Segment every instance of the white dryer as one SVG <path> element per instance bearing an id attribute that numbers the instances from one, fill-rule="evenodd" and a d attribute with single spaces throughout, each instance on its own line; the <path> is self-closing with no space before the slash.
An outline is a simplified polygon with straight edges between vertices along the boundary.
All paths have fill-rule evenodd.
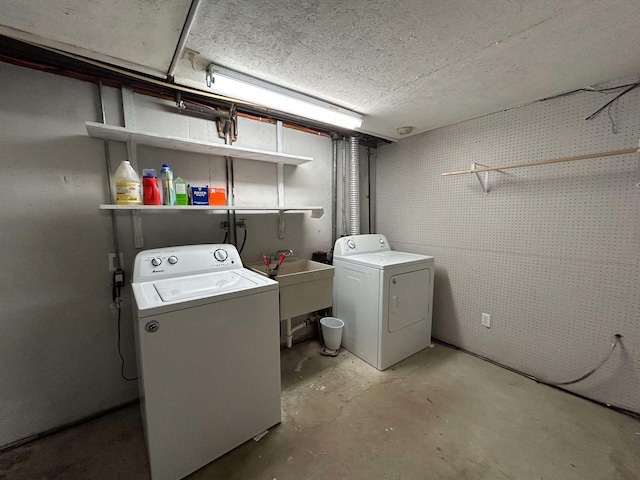
<path id="1" fill-rule="evenodd" d="M 431 339 L 432 309 L 434 274 L 435 266 L 433 257 L 392 251 L 384 235 L 373 234 L 342 237 L 335 242 L 333 262 L 335 268 L 333 312 L 335 316 L 345 322 L 342 344 L 345 348 L 378 369 L 383 370 L 429 346 Z"/>
<path id="2" fill-rule="evenodd" d="M 278 283 L 264 276 L 245 269 L 235 247 L 225 244 L 184 246 L 142 251 L 136 256 L 132 284 L 136 310 L 135 329 L 143 418 L 152 480 L 176 480 L 182 478 L 279 422 L 281 418 Z"/>

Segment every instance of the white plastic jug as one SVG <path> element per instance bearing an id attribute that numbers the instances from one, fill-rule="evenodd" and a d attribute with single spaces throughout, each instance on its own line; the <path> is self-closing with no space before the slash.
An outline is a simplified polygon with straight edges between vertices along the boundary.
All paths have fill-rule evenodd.
<path id="1" fill-rule="evenodd" d="M 116 203 L 119 205 L 142 205 L 142 197 L 141 186 L 139 177 L 131 165 L 129 161 L 123 161 L 116 171 L 114 177 L 116 188 Z"/>

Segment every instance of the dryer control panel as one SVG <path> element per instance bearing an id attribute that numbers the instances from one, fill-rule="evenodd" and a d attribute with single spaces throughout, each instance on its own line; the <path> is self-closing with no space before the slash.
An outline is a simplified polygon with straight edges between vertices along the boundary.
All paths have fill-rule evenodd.
<path id="1" fill-rule="evenodd" d="M 366 234 L 364 235 L 356 235 L 343 237 L 338 239 L 335 244 L 334 251 L 334 256 L 346 256 L 367 253 L 390 251 L 391 249 L 385 236 L 381 234 Z"/>
<path id="2" fill-rule="evenodd" d="M 142 251 L 136 256 L 133 274 L 133 282 L 136 283 L 153 280 L 205 273 L 242 269 L 243 265 L 236 248 L 230 244 L 206 244 L 202 245 L 196 245 L 169 247 Z"/>

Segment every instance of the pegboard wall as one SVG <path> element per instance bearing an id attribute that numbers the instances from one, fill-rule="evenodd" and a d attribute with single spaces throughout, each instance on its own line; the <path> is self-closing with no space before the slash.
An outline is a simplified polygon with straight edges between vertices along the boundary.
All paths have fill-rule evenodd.
<path id="1" fill-rule="evenodd" d="M 441 173 L 469 168 L 472 162 L 495 166 L 636 147 L 640 136 L 640 87 L 623 97 L 610 109 L 589 122 L 584 119 L 617 94 L 582 92 L 490 115 L 422 134 L 378 149 L 376 209 L 377 231 L 386 235 L 394 249 L 436 256 L 433 336 L 517 369 L 551 381 L 567 381 L 589 371 L 606 355 L 614 334 L 622 333 L 624 345 L 595 376 L 568 388 L 582 395 L 640 412 L 640 189 L 636 185 L 640 180 L 638 155 L 631 155 L 517 169 L 490 173 L 491 192 L 485 196 L 474 174 L 440 177 Z M 490 329 L 480 326 L 483 311 L 492 315 Z M 628 78 L 604 86 L 634 82 L 638 78 Z"/>

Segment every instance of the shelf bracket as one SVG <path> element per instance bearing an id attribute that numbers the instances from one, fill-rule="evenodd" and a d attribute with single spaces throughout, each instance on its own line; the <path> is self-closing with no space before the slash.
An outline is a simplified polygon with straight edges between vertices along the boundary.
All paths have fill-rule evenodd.
<path id="1" fill-rule="evenodd" d="M 485 195 L 489 193 L 490 189 L 489 176 L 489 172 L 484 172 L 482 173 L 475 173 L 476 176 L 480 184 Z M 478 166 L 486 168 L 490 168 L 485 165 L 473 162 L 471 165 L 471 170 L 475 170 Z"/>

